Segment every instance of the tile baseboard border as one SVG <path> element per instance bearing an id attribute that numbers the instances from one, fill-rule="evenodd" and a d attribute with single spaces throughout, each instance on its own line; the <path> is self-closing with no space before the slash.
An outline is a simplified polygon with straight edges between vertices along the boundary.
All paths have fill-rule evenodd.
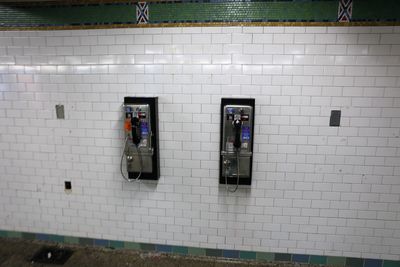
<path id="1" fill-rule="evenodd" d="M 112 240 L 83 237 L 78 237 L 39 233 L 24 232 L 5 230 L 0 230 L 0 238 L 16 238 L 30 240 L 35 240 L 55 242 L 66 244 L 70 244 L 94 247 L 101 247 L 117 249 L 129 249 L 163 253 L 170 253 L 183 255 L 200 256 L 218 257 L 230 259 L 253 260 L 272 262 L 288 262 L 300 264 L 327 265 L 338 267 L 400 267 L 400 261 L 393 260 L 377 259 L 360 258 L 337 256 L 313 255 L 306 254 L 286 253 L 248 251 L 225 249 L 219 249 L 192 247 L 173 245 L 157 244 L 136 242 Z"/>

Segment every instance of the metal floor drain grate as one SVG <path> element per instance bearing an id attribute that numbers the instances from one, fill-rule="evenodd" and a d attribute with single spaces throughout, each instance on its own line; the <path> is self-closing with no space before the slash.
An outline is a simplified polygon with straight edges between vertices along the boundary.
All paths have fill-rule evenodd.
<path id="1" fill-rule="evenodd" d="M 43 263 L 48 264 L 63 265 L 70 257 L 73 253 L 73 251 L 69 249 L 65 249 L 56 247 L 42 247 L 39 251 L 35 253 L 31 260 L 32 263 Z"/>

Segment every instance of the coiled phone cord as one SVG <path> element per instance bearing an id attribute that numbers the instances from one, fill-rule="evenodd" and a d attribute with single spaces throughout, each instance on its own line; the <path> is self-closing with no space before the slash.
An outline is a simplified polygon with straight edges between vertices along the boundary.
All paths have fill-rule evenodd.
<path id="1" fill-rule="evenodd" d="M 226 170 L 224 174 L 225 178 L 225 182 L 226 190 L 229 192 L 233 193 L 237 191 L 239 184 L 239 180 L 240 174 L 239 176 L 240 171 L 239 162 L 239 149 L 237 149 L 236 152 L 237 174 L 237 181 L 236 186 L 233 190 L 231 189 L 230 188 L 228 184 Z"/>
<path id="2" fill-rule="evenodd" d="M 137 177 L 131 179 L 124 174 L 123 171 L 123 160 L 126 150 L 127 144 L 129 137 L 128 135 L 125 139 L 122 154 L 120 164 L 120 171 L 122 176 L 126 181 L 130 182 L 137 181 L 141 176 L 143 167 L 142 156 L 140 150 L 137 145 L 135 145 L 138 155 L 140 163 L 140 171 Z"/>

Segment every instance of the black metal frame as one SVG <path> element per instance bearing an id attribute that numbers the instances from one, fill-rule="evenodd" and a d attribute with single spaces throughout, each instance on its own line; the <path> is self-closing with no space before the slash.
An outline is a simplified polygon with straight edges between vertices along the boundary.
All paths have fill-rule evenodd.
<path id="1" fill-rule="evenodd" d="M 220 164 L 219 177 L 219 184 L 225 184 L 225 178 L 223 174 L 223 157 L 221 154 L 223 147 L 223 122 L 225 118 L 223 116 L 224 107 L 227 105 L 247 105 L 252 107 L 252 116 L 253 120 L 251 132 L 251 150 L 254 154 L 254 148 L 253 150 L 254 142 L 254 123 L 255 115 L 254 117 L 255 111 L 255 98 L 221 98 L 220 117 L 221 120 L 220 125 L 220 159 L 219 166 Z M 245 178 L 239 178 L 239 185 L 251 185 L 252 177 L 253 154 L 250 158 L 250 176 Z M 227 176 L 227 184 L 237 184 L 237 176 Z"/>
<path id="2" fill-rule="evenodd" d="M 147 173 L 143 172 L 140 177 L 141 180 L 158 180 L 160 176 L 159 143 L 159 139 L 158 116 L 158 97 L 124 97 L 124 104 L 149 104 L 150 107 L 151 117 L 150 121 L 152 132 L 151 140 L 153 145 L 154 152 L 152 158 L 152 173 Z M 128 172 L 128 177 L 133 180 L 139 174 L 136 172 Z"/>

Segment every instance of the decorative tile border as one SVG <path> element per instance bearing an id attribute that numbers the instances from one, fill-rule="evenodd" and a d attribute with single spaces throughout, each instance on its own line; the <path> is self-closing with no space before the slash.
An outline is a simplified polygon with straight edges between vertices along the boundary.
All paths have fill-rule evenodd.
<path id="1" fill-rule="evenodd" d="M 338 21 L 341 22 L 350 22 L 352 18 L 352 14 L 353 0 L 339 0 L 338 17 Z"/>
<path id="2" fill-rule="evenodd" d="M 246 26 L 281 26 L 287 22 L 292 26 L 311 26 L 316 23 L 326 26 L 380 25 L 398 25 L 400 21 L 400 0 L 385 0 L 385 5 L 375 0 L 270 0 L 266 1 L 256 0 L 183 0 L 168 1 L 156 0 L 139 1 L 117 0 L 76 0 L 72 2 L 48 2 L 20 3 L 0 3 L 0 30 L 30 30 L 105 28 L 134 27 L 158 27 L 213 26 L 217 24 L 224 26 L 232 26 L 232 24 L 246 24 Z M 359 24 L 352 24 L 355 20 Z"/>
<path id="3" fill-rule="evenodd" d="M 147 24 L 149 20 L 149 8 L 148 3 L 144 2 L 138 2 L 136 5 L 136 23 L 139 24 Z"/>
<path id="4" fill-rule="evenodd" d="M 116 249 L 129 249 L 163 253 L 171 253 L 185 255 L 219 257 L 246 260 L 255 260 L 273 262 L 289 262 L 301 264 L 326 265 L 337 267 L 400 267 L 400 261 L 373 259 L 367 259 L 347 257 L 312 255 L 284 253 L 259 252 L 235 250 L 215 249 L 167 245 L 121 241 L 78 237 L 56 235 L 50 234 L 34 233 L 0 230 L 0 237 L 15 238 L 20 238 L 30 240 L 35 240 L 48 241 L 69 244 L 74 244 L 86 246 L 101 247 L 106 247 Z"/>

